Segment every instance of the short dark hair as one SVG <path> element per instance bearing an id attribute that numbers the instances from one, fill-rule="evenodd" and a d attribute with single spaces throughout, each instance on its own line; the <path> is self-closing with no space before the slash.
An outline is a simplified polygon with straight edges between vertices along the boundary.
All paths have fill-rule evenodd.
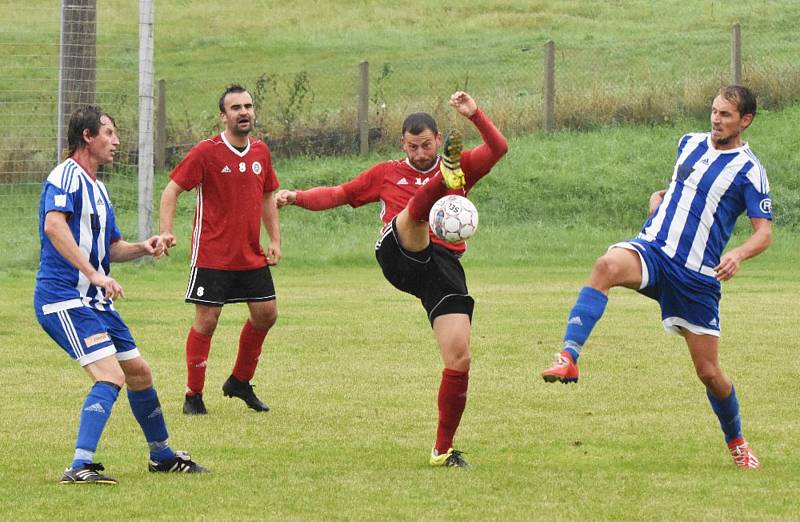
<path id="1" fill-rule="evenodd" d="M 97 105 L 88 105 L 75 110 L 71 115 L 68 125 L 67 141 L 68 145 L 67 156 L 71 156 L 78 150 L 86 146 L 83 134 L 84 130 L 88 129 L 91 137 L 99 134 L 101 125 L 101 117 L 106 116 L 116 128 L 114 120 L 110 115 L 106 113 Z"/>
<path id="2" fill-rule="evenodd" d="M 221 113 L 224 113 L 225 111 L 224 101 L 227 95 L 233 93 L 237 93 L 248 92 L 246 88 L 241 85 L 237 84 L 230 84 L 222 94 L 219 100 L 219 108 Z"/>
<path id="3" fill-rule="evenodd" d="M 740 85 L 728 85 L 720 89 L 718 94 L 726 100 L 735 104 L 741 117 L 750 113 L 754 118 L 757 111 L 757 103 L 756 98 L 752 91 L 745 87 Z"/>
<path id="4" fill-rule="evenodd" d="M 402 136 L 407 132 L 417 136 L 426 130 L 431 130 L 434 134 L 438 134 L 438 128 L 435 119 L 430 114 L 423 112 L 417 112 L 407 116 L 402 125 Z"/>

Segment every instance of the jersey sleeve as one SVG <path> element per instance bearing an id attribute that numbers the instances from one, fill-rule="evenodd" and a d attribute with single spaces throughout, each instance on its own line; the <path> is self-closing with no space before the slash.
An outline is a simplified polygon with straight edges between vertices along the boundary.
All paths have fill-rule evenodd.
<path id="1" fill-rule="evenodd" d="M 769 193 L 769 185 L 765 171 L 761 165 L 756 163 L 752 167 L 745 175 L 740 177 L 743 191 L 744 202 L 747 214 L 749 218 L 763 218 L 772 220 L 771 203 L 771 199 Z"/>
<path id="2" fill-rule="evenodd" d="M 76 195 L 80 192 L 66 190 L 52 183 L 47 182 L 44 189 L 43 206 L 43 213 L 46 214 L 51 211 L 56 211 L 71 215 L 74 211 Z"/>
<path id="3" fill-rule="evenodd" d="M 182 188 L 187 191 L 191 190 L 202 182 L 205 169 L 204 151 L 203 142 L 193 147 L 171 173 L 170 178 Z"/>
<path id="4" fill-rule="evenodd" d="M 477 183 L 479 179 L 486 175 L 508 150 L 507 140 L 482 111 L 479 109 L 470 119 L 479 131 L 484 142 L 475 148 L 464 151 L 461 158 L 461 164 L 464 172 L 468 190 Z"/>
<path id="5" fill-rule="evenodd" d="M 346 195 L 348 204 L 355 208 L 365 204 L 379 201 L 382 187 L 385 175 L 385 170 L 387 163 L 379 163 L 342 185 L 342 187 Z"/>
<path id="6" fill-rule="evenodd" d="M 271 152 L 265 143 L 266 150 L 265 155 L 265 173 L 264 188 L 263 192 L 266 194 L 275 191 L 279 186 L 279 182 L 272 163 Z"/>

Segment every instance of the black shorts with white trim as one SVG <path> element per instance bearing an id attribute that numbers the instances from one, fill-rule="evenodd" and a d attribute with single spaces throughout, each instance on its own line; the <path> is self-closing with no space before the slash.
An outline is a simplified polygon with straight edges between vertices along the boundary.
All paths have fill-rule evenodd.
<path id="1" fill-rule="evenodd" d="M 386 279 L 395 287 L 420 299 L 432 326 L 435 318 L 443 314 L 459 313 L 468 315 L 471 322 L 474 306 L 474 299 L 468 293 L 465 274 L 458 255 L 440 245 L 432 243 L 421 252 L 410 252 L 402 248 L 398 240 L 395 219 L 390 226 L 386 228 L 383 235 L 376 244 L 376 257 Z"/>
<path id="2" fill-rule="evenodd" d="M 211 306 L 222 306 L 229 303 L 263 301 L 276 300 L 275 290 L 269 266 L 252 270 L 234 271 L 192 267 L 185 298 L 185 302 Z"/>

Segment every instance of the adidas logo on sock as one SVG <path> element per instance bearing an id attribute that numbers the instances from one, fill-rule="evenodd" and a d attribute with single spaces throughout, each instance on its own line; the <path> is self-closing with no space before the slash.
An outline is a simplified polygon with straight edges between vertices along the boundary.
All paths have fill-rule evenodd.
<path id="1" fill-rule="evenodd" d="M 105 410 L 100 403 L 95 403 L 91 405 L 86 407 L 83 411 L 95 412 L 100 413 L 106 413 Z"/>
<path id="2" fill-rule="evenodd" d="M 158 407 L 152 411 L 151 414 L 148 415 L 148 419 L 157 418 L 155 417 L 161 416 L 163 415 L 160 407 Z"/>
<path id="3" fill-rule="evenodd" d="M 583 326 L 582 320 L 581 320 L 580 316 L 575 316 L 569 319 L 567 324 L 572 324 L 580 326 Z"/>

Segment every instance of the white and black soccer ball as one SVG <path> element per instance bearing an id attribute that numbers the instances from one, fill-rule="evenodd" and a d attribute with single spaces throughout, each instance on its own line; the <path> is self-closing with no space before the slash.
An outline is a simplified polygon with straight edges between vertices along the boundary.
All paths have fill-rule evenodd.
<path id="1" fill-rule="evenodd" d="M 429 225 L 435 236 L 447 242 L 454 243 L 464 241 L 474 234 L 478 225 L 478 213 L 476 207 L 467 198 L 457 195 L 448 195 L 439 199 L 432 207 L 429 216 Z"/>

